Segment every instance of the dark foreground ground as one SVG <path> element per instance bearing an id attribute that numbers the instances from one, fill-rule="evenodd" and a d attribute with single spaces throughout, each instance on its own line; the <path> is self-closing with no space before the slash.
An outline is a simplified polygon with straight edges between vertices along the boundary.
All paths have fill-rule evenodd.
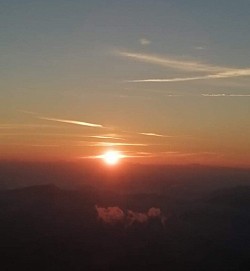
<path id="1" fill-rule="evenodd" d="M 74 171 L 68 177 L 74 185 L 66 185 L 64 167 L 62 171 L 46 166 L 37 168 L 33 165 L 30 171 L 23 165 L 15 166 L 16 174 L 8 163 L 9 168 L 2 166 L 0 170 L 3 187 L 0 193 L 0 270 L 149 270 L 250 270 L 250 193 L 249 172 L 245 170 L 210 169 L 193 166 L 188 168 L 167 168 L 167 173 L 162 169 L 151 169 L 147 174 L 142 171 L 135 173 L 132 168 L 129 175 L 119 176 L 123 184 L 100 185 L 100 180 L 91 183 L 84 180 L 83 184 L 79 186 L 79 174 Z M 42 177 L 53 183 L 52 178 L 56 179 L 56 184 L 41 184 Z M 148 212 L 151 207 L 161 212 L 151 217 Z M 104 180 L 117 180 L 118 176 L 105 175 Z M 58 186 L 61 177 L 64 182 L 63 187 Z M 29 182 L 27 173 L 33 182 L 33 187 Z M 5 186 L 12 183 L 12 187 Z M 17 183 L 21 187 L 14 187 Z"/>

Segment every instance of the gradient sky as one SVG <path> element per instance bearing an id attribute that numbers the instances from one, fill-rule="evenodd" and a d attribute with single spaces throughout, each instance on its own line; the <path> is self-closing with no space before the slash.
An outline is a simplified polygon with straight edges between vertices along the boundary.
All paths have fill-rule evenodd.
<path id="1" fill-rule="evenodd" d="M 101 0 L 9 0 L 0 2 L 1 55 L 0 68 L 0 159 L 65 159 L 86 158 L 98 155 L 109 149 L 119 150 L 140 162 L 183 163 L 191 163 L 250 166 L 250 50 L 249 17 L 250 1 L 212 0 L 208 1 L 160 0 L 109 1 Z"/>

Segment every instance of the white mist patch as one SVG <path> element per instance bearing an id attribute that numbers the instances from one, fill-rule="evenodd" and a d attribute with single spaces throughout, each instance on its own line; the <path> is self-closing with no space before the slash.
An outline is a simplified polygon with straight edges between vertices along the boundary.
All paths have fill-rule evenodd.
<path id="1" fill-rule="evenodd" d="M 125 219 L 125 215 L 123 211 L 118 207 L 106 207 L 108 208 L 98 207 L 96 205 L 96 209 L 98 217 L 100 220 L 107 224 L 114 224 L 123 223 L 123 222 Z"/>
<path id="2" fill-rule="evenodd" d="M 97 218 L 103 223 L 109 225 L 120 225 L 118 224 L 125 226 L 126 228 L 131 226 L 135 224 L 145 224 L 149 222 L 151 220 L 158 220 L 161 224 L 164 228 L 166 223 L 167 218 L 166 217 L 161 210 L 161 209 L 153 207 L 151 208 L 146 212 L 138 212 L 130 210 L 123 210 L 119 207 L 115 206 L 111 207 L 100 207 L 96 205 L 95 207 L 97 212 Z"/>

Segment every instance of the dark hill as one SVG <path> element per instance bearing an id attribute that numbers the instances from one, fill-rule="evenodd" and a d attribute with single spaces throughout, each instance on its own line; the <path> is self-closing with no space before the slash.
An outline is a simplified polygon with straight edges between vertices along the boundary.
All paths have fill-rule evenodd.
<path id="1" fill-rule="evenodd" d="M 0 240 L 1 270 L 17 270 L 23 268 L 37 270 L 197 270 L 249 270 L 250 242 L 249 234 L 250 214 L 250 187 L 239 187 L 217 190 L 199 199 L 188 200 L 184 197 L 180 202 L 179 194 L 176 199 L 172 195 L 171 202 L 166 196 L 157 194 L 119 194 L 108 191 L 87 186 L 77 190 L 65 190 L 52 185 L 42 185 L 19 189 L 0 191 Z M 153 221 L 147 224 L 125 228 L 120 225 L 112 226 L 105 225 L 97 220 L 95 204 L 102 206 L 116 206 L 137 211 L 145 211 L 149 207 L 156 206 L 162 209 L 168 218 L 165 228 L 158 225 Z"/>

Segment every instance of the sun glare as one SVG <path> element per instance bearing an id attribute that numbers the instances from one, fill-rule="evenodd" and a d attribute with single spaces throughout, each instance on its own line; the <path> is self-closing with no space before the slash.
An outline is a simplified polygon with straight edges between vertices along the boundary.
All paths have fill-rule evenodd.
<path id="1" fill-rule="evenodd" d="M 122 157 L 122 156 L 119 152 L 115 151 L 107 151 L 103 156 L 103 160 L 104 160 L 106 164 L 111 165 L 116 165 Z"/>

